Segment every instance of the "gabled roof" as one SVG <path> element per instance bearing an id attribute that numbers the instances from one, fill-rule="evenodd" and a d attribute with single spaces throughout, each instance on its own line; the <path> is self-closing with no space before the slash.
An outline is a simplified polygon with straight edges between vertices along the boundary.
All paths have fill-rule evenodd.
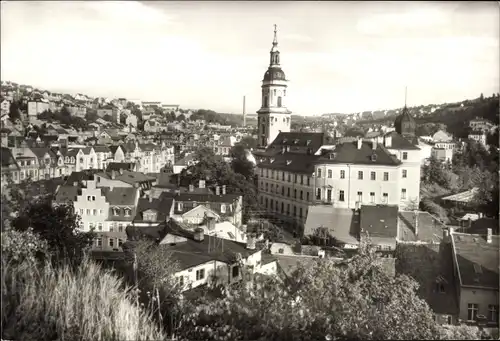
<path id="1" fill-rule="evenodd" d="M 393 131 L 388 133 L 384 136 L 391 136 L 392 140 L 391 145 L 392 146 L 387 148 L 389 149 L 410 150 L 421 150 L 414 144 L 418 144 L 418 140 L 412 142 L 416 142 L 417 143 L 413 143 L 405 138 L 400 134 L 394 131 Z"/>
<path id="2" fill-rule="evenodd" d="M 304 235 L 314 235 L 316 228 L 326 228 L 332 236 L 336 238 L 339 242 L 349 244 L 358 244 L 359 232 L 359 215 L 354 215 L 354 210 L 350 209 L 334 208 L 330 205 L 309 205 L 308 212 L 304 230 Z"/>
<path id="3" fill-rule="evenodd" d="M 111 151 L 109 147 L 108 146 L 100 145 L 94 145 L 93 147 L 95 152 L 98 153 L 107 153 Z"/>
<path id="4" fill-rule="evenodd" d="M 484 235 L 478 235 L 458 233 L 452 233 L 452 239 L 462 285 L 467 286 L 475 286 L 491 288 L 498 290 L 499 284 L 499 256 L 500 238 L 496 235 L 492 235 L 492 243 L 487 243 L 486 239 Z"/>
<path id="5" fill-rule="evenodd" d="M 327 134 L 323 133 L 296 132 L 295 132 L 281 132 L 270 145 L 267 149 L 271 149 L 283 146 L 298 147 L 311 148 L 315 153 L 326 142 Z"/>
<path id="6" fill-rule="evenodd" d="M 140 198 L 137 207 L 137 213 L 134 219 L 134 222 L 140 222 L 144 221 L 142 215 L 144 211 L 151 210 L 155 210 L 157 213 L 157 217 L 156 221 L 160 222 L 165 221 L 168 217 L 172 206 L 174 202 L 174 199 L 162 195 L 161 194 L 159 198 L 155 198 L 151 200 L 151 202 L 149 198 Z"/>
<path id="7" fill-rule="evenodd" d="M 79 193 L 79 189 L 81 189 L 77 186 L 73 186 L 72 184 L 70 185 L 66 185 L 60 186 L 56 193 L 54 200 L 55 203 L 61 204 L 72 203 L 76 200 Z"/>
<path id="8" fill-rule="evenodd" d="M 1 157 L 1 166 L 2 168 L 5 167 L 7 168 L 13 165 L 17 166 L 18 169 L 19 167 L 10 149 L 5 147 L 1 147 L 0 155 Z"/>

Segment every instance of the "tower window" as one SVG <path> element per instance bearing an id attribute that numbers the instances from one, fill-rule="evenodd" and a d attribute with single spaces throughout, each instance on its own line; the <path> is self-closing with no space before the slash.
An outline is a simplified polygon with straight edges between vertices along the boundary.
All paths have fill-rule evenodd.
<path id="1" fill-rule="evenodd" d="M 282 97 L 280 96 L 278 96 L 277 105 L 279 107 L 283 106 L 282 105 Z"/>
<path id="2" fill-rule="evenodd" d="M 283 90 L 283 95 L 286 96 L 286 90 L 287 89 Z"/>
<path id="3" fill-rule="evenodd" d="M 269 106 L 269 102 L 267 94 L 265 97 L 264 95 L 264 107 L 268 107 Z"/>
<path id="4" fill-rule="evenodd" d="M 276 96 L 277 92 L 277 91 L 275 88 L 273 91 L 273 95 Z"/>

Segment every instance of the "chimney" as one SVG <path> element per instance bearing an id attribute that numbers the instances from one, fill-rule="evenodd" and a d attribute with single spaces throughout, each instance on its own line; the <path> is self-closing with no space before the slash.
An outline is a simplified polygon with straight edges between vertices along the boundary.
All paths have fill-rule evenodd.
<path id="1" fill-rule="evenodd" d="M 488 244 L 492 243 L 492 228 L 487 228 L 487 243 L 490 243 Z"/>
<path id="2" fill-rule="evenodd" d="M 208 217 L 207 222 L 207 228 L 209 232 L 215 230 L 215 225 L 216 221 L 214 217 Z"/>
<path id="3" fill-rule="evenodd" d="M 444 229 L 442 230 L 443 234 L 443 242 L 448 242 L 449 240 L 449 233 L 448 229 Z"/>
<path id="4" fill-rule="evenodd" d="M 205 180 L 199 180 L 199 188 L 200 188 L 204 189 L 205 187 Z"/>
<path id="5" fill-rule="evenodd" d="M 372 149 L 375 150 L 377 149 L 377 140 L 378 139 L 374 138 L 372 140 Z"/>
<path id="6" fill-rule="evenodd" d="M 413 217 L 414 221 L 415 235 L 418 236 L 418 211 L 416 210 L 415 209 Z"/>
<path id="7" fill-rule="evenodd" d="M 204 240 L 204 230 L 201 228 L 196 228 L 194 232 L 194 240 L 196 241 L 200 241 L 200 242 Z"/>
<path id="8" fill-rule="evenodd" d="M 357 144 L 357 149 L 360 150 L 362 146 L 362 138 L 360 137 L 358 137 Z"/>
<path id="9" fill-rule="evenodd" d="M 384 143 L 385 147 L 390 148 L 392 145 L 392 136 L 389 135 L 384 137 Z"/>
<path id="10" fill-rule="evenodd" d="M 216 186 L 215 190 L 216 188 L 216 195 L 220 195 L 220 187 L 218 186 Z"/>
<path id="11" fill-rule="evenodd" d="M 254 233 L 250 233 L 247 238 L 247 243 L 246 248 L 249 250 L 254 250 L 256 247 L 255 243 L 256 245 L 255 237 Z"/>
<path id="12" fill-rule="evenodd" d="M 191 184 L 189 186 L 189 192 L 194 192 L 194 186 L 195 185 Z"/>
<path id="13" fill-rule="evenodd" d="M 121 167 L 119 170 L 120 175 L 123 175 L 123 170 Z"/>
<path id="14" fill-rule="evenodd" d="M 111 173 L 111 179 L 115 180 L 114 179 L 116 178 L 116 174 L 115 170 L 112 170 Z"/>
<path id="15" fill-rule="evenodd" d="M 226 193 L 226 185 L 223 185 L 222 188 L 222 195 L 225 195 Z"/>

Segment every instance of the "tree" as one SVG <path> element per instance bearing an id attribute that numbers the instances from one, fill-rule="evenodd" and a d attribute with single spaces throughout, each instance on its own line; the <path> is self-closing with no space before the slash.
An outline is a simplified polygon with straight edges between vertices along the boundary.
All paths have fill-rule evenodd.
<path id="1" fill-rule="evenodd" d="M 143 120 L 142 115 L 142 111 L 138 108 L 134 106 L 132 110 L 131 109 L 131 114 L 135 115 L 136 116 L 137 116 L 139 122 Z"/>
<path id="2" fill-rule="evenodd" d="M 435 156 L 431 156 L 428 164 L 423 167 L 423 172 L 424 182 L 429 183 L 433 183 L 445 188 L 449 188 L 450 184 L 450 177 L 448 173 L 444 169 L 442 164 Z"/>
<path id="3" fill-rule="evenodd" d="M 256 148 L 258 144 L 256 139 L 251 136 L 246 136 L 242 138 L 238 144 L 239 145 L 240 145 L 247 149 L 254 149 Z"/>
<path id="4" fill-rule="evenodd" d="M 230 151 L 229 155 L 232 159 L 231 164 L 232 170 L 236 173 L 242 174 L 247 180 L 253 180 L 255 176 L 255 164 L 249 160 L 249 151 L 244 148 L 243 145 L 238 144 L 232 147 Z"/>
<path id="5" fill-rule="evenodd" d="M 9 117 L 11 121 L 15 121 L 16 119 L 20 119 L 21 117 L 19 103 L 16 101 L 12 101 L 9 108 Z"/>
<path id="6" fill-rule="evenodd" d="M 74 208 L 69 205 L 52 206 L 49 200 L 42 199 L 31 203 L 13 220 L 12 227 L 18 231 L 26 231 L 30 229 L 39 235 L 43 240 L 47 241 L 48 247 L 56 264 L 66 260 L 75 265 L 81 261 L 84 252 L 92 243 L 95 237 L 94 232 L 80 232 L 80 219 L 78 215 L 74 213 Z"/>
<path id="7" fill-rule="evenodd" d="M 185 317 L 185 328 L 180 331 L 182 338 L 192 340 L 291 340 L 344 340 L 421 339 L 445 339 L 450 336 L 477 337 L 474 333 L 451 333 L 447 335 L 433 320 L 433 315 L 425 301 L 419 298 L 416 292 L 418 285 L 413 279 L 404 275 L 395 276 L 386 270 L 384 264 L 385 260 L 377 256 L 373 247 L 362 243 L 358 254 L 349 259 L 340 262 L 330 259 L 315 260 L 307 265 L 299 265 L 298 269 L 284 281 L 274 277 L 255 276 L 248 281 L 234 287 L 226 288 L 223 296 L 212 299 L 205 296 L 193 302 Z"/>
<path id="8" fill-rule="evenodd" d="M 498 172 L 488 173 L 490 172 L 483 172 L 479 177 L 479 181 L 478 191 L 474 197 L 473 202 L 476 207 L 478 211 L 483 212 L 488 216 L 493 217 L 499 217 L 499 179 Z"/>
<path id="9" fill-rule="evenodd" d="M 85 116 L 85 120 L 88 122 L 94 122 L 99 118 L 97 114 L 97 111 L 93 109 L 87 109 L 86 115 Z"/>
<path id="10" fill-rule="evenodd" d="M 180 114 L 180 115 L 176 117 L 176 121 L 179 122 L 183 122 L 187 119 L 186 118 L 184 114 Z"/>

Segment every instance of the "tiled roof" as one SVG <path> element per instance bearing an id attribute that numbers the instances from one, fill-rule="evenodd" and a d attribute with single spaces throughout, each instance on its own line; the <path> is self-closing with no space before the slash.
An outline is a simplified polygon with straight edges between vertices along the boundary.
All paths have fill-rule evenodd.
<path id="1" fill-rule="evenodd" d="M 281 132 L 270 145 L 267 149 L 274 149 L 283 146 L 298 147 L 311 148 L 315 153 L 322 145 L 326 144 L 327 134 L 323 133 L 296 132 Z"/>
<path id="2" fill-rule="evenodd" d="M 394 131 L 388 133 L 384 136 L 391 136 L 392 140 L 391 145 L 392 146 L 387 148 L 391 149 L 412 150 L 418 150 L 421 148 L 418 148 L 415 144 L 408 140 L 398 133 Z"/>
<path id="3" fill-rule="evenodd" d="M 75 202 L 79 193 L 79 188 L 78 186 L 68 185 L 62 185 L 64 186 L 60 186 L 56 193 L 55 197 L 54 202 L 59 204 L 64 203 L 70 203 Z"/>
<path id="4" fill-rule="evenodd" d="M 108 146 L 100 145 L 96 145 L 94 146 L 93 147 L 95 152 L 98 153 L 107 153 L 111 151 L 109 147 Z"/>
<path id="5" fill-rule="evenodd" d="M 71 186 L 76 182 L 80 183 L 80 182 L 94 179 L 94 175 L 100 170 L 85 170 L 83 171 L 73 171 L 67 178 L 65 184 Z"/>
<path id="6" fill-rule="evenodd" d="M 461 284 L 467 286 L 478 286 L 498 289 L 499 285 L 499 237 L 495 235 L 492 236 L 492 243 L 487 243 L 485 236 L 459 233 L 453 233 L 452 235 L 458 268 L 461 280 Z"/>
<path id="7" fill-rule="evenodd" d="M 308 174 L 312 174 L 314 171 L 314 166 L 318 161 L 320 157 L 313 155 L 307 155 L 295 153 L 289 153 L 285 152 L 284 154 L 279 153 L 272 157 L 268 160 L 265 160 L 259 163 L 259 167 L 270 169 L 276 169 L 283 170 L 296 173 Z"/>
<path id="8" fill-rule="evenodd" d="M 456 315 L 459 313 L 458 298 L 456 290 L 456 281 L 453 270 L 453 259 L 451 243 L 431 244 L 403 244 L 397 244 L 396 253 L 396 272 L 399 274 L 405 274 L 410 276 L 416 280 L 419 285 L 417 294 L 428 303 L 429 307 L 437 314 Z M 444 292 L 440 292 L 442 288 Z"/>
<path id="9" fill-rule="evenodd" d="M 131 184 L 146 182 L 155 182 L 157 178 L 149 177 L 142 173 L 125 170 L 123 170 L 123 175 L 118 172 L 115 173 L 115 180 L 117 180 L 122 181 L 126 183 Z M 107 179 L 111 179 L 111 173 L 109 172 L 99 172 L 97 175 Z"/>
<path id="10" fill-rule="evenodd" d="M 415 213 L 411 211 L 400 211 L 398 214 L 399 240 L 408 242 L 419 241 L 429 243 L 433 242 L 438 243 L 440 242 L 442 235 L 442 230 L 446 227 L 442 223 L 427 212 L 419 211 L 416 213 L 418 233 L 418 236 L 415 235 Z"/>
<path id="11" fill-rule="evenodd" d="M 308 214 L 305 225 L 304 231 L 304 235 L 313 235 L 315 230 L 320 227 L 328 228 L 330 234 L 342 243 L 353 244 L 358 244 L 359 232 L 359 215 L 354 215 L 354 210 L 348 209 L 334 208 L 330 205 L 311 205 L 308 209 Z"/>
<path id="12" fill-rule="evenodd" d="M 398 226 L 398 206 L 376 205 L 371 206 L 369 205 L 362 205 L 360 212 L 360 224 L 361 230 L 368 232 L 370 237 L 385 238 L 396 238 Z"/>
<path id="13" fill-rule="evenodd" d="M 142 222 L 143 218 L 142 213 L 148 210 L 155 210 L 157 213 L 157 217 L 156 221 L 159 222 L 166 221 L 167 218 L 171 209 L 172 204 L 174 203 L 174 199 L 162 195 L 158 198 L 152 199 L 152 201 L 149 200 L 149 198 L 140 198 L 137 207 L 137 213 L 134 219 L 134 222 Z"/>
<path id="14" fill-rule="evenodd" d="M 134 163 L 126 162 L 110 162 L 107 167 L 106 171 L 108 172 L 113 170 L 118 171 L 121 169 L 126 170 L 133 170 L 135 166 L 135 164 Z"/>
<path id="15" fill-rule="evenodd" d="M 50 157 L 54 157 L 56 155 L 52 155 L 51 151 L 49 148 L 43 147 L 32 147 L 31 150 L 36 156 L 38 159 L 42 159 L 45 155 L 47 153 L 49 153 Z"/>
<path id="16" fill-rule="evenodd" d="M 105 196 L 110 205 L 117 206 L 135 206 L 136 198 L 139 194 L 139 189 L 132 187 L 113 187 L 112 189 L 108 187 L 101 187 L 101 191 Z"/>
<path id="17" fill-rule="evenodd" d="M 139 144 L 140 149 L 143 151 L 152 151 L 159 148 L 158 146 L 152 143 L 146 143 L 142 144 Z"/>

